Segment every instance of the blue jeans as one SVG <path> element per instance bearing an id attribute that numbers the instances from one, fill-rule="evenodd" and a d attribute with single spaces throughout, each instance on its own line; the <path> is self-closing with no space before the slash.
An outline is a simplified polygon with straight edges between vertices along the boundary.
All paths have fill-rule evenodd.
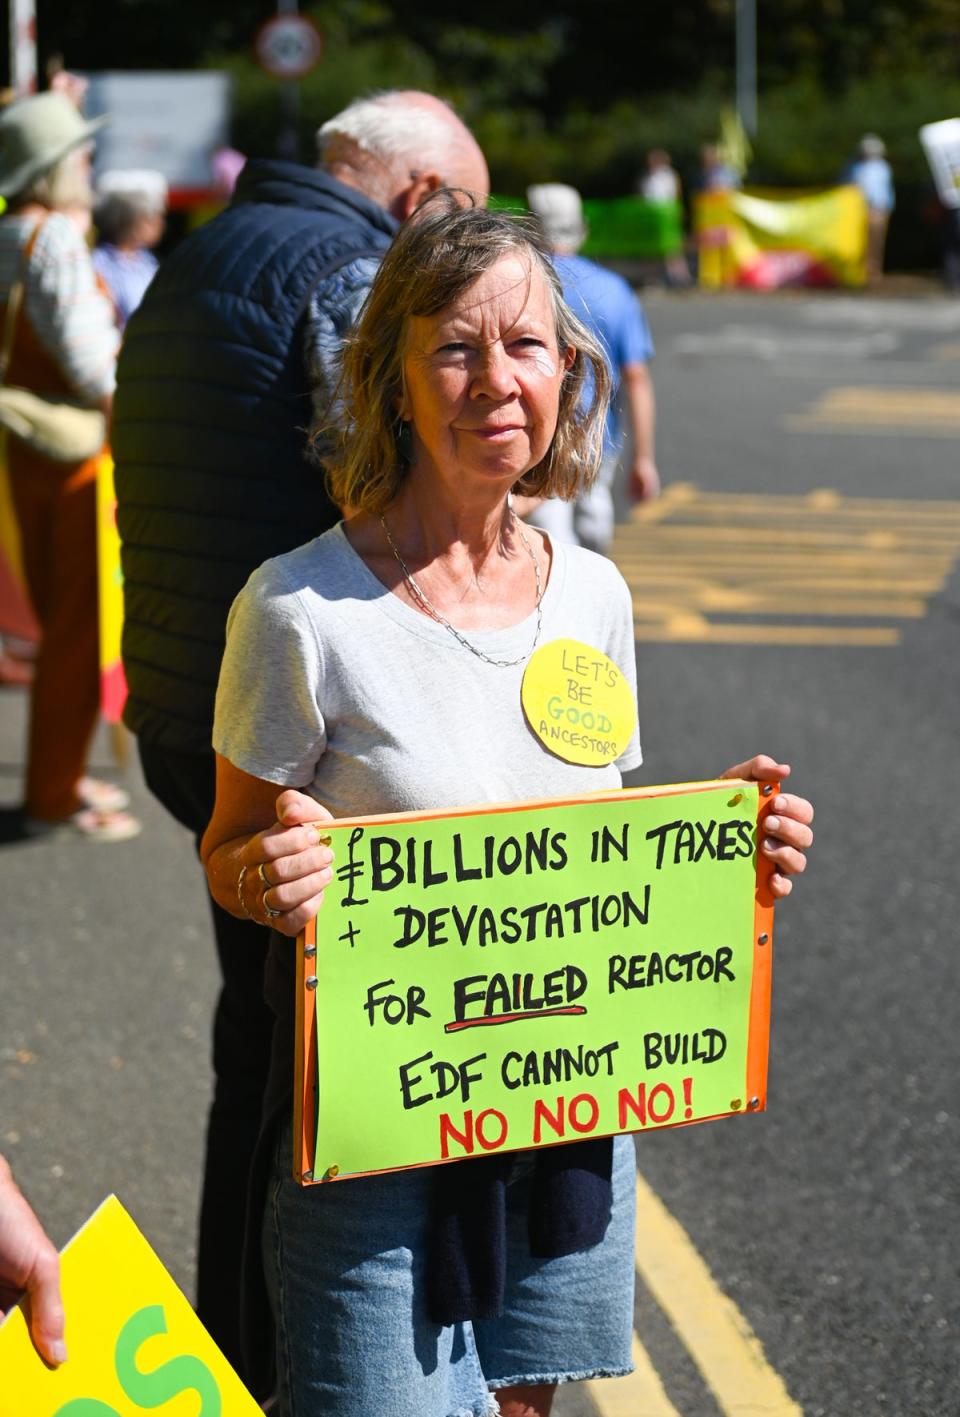
<path id="1" fill-rule="evenodd" d="M 508 1193 L 508 1263 L 505 1310 L 502 1318 L 441 1326 L 428 1319 L 425 1298 L 425 1266 L 433 1176 L 429 1167 L 301 1189 L 290 1176 L 291 1135 L 287 1126 L 279 1143 L 263 1226 L 264 1262 L 278 1333 L 279 1415 L 286 1417 L 494 1417 L 498 1410 L 490 1389 L 619 1375 L 631 1370 L 634 1269 L 635 1155 L 631 1137 L 615 1139 L 612 1220 L 602 1243 L 590 1250 L 552 1260 L 530 1258 L 526 1219 L 531 1167 L 520 1162 Z"/>

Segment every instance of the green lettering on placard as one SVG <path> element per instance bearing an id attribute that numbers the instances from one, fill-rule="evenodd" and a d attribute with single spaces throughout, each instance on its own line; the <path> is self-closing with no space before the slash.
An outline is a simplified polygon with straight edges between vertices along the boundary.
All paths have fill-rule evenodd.
<path id="1" fill-rule="evenodd" d="M 158 1408 L 185 1392 L 196 1391 L 202 1401 L 197 1417 L 221 1417 L 221 1394 L 215 1378 L 206 1365 L 194 1355 L 177 1355 L 146 1374 L 136 1366 L 136 1353 L 147 1339 L 167 1333 L 166 1321 L 161 1305 L 150 1305 L 136 1312 L 124 1325 L 118 1337 L 115 1352 L 115 1363 L 118 1380 L 126 1396 L 139 1407 L 146 1410 Z M 74 1398 L 58 1409 L 52 1417 L 123 1417 L 117 1409 L 95 1398 Z"/>
<path id="2" fill-rule="evenodd" d="M 93 1398 L 75 1398 L 58 1408 L 52 1417 L 122 1417 L 115 1408 Z"/>
<path id="3" fill-rule="evenodd" d="M 217 1382 L 207 1366 L 195 1355 L 178 1355 L 146 1374 L 136 1366 L 136 1353 L 147 1339 L 167 1332 L 163 1308 L 159 1305 L 152 1305 L 140 1310 L 126 1322 L 117 1340 L 115 1359 L 118 1378 L 126 1395 L 141 1408 L 150 1409 L 159 1407 L 184 1391 L 195 1390 L 202 1400 L 197 1417 L 221 1417 L 221 1395 Z"/>

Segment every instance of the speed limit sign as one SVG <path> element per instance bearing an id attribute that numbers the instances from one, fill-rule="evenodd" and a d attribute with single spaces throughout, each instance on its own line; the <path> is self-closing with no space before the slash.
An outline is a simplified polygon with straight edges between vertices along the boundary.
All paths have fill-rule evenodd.
<path id="1" fill-rule="evenodd" d="M 322 36 L 316 26 L 308 17 L 293 13 L 277 15 L 265 22 L 258 31 L 255 42 L 255 54 L 260 65 L 274 77 L 290 80 L 301 78 L 311 70 L 320 59 L 322 51 Z"/>

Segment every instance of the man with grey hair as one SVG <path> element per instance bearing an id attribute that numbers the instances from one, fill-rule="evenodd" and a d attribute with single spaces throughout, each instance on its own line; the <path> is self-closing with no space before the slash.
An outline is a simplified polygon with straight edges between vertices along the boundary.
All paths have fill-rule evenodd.
<path id="1" fill-rule="evenodd" d="M 322 457 L 310 449 L 311 400 L 322 424 L 336 388 L 340 348 L 395 231 L 429 193 L 444 185 L 464 187 L 485 201 L 489 179 L 481 149 L 450 107 L 429 93 L 396 91 L 357 101 L 320 129 L 320 169 L 278 160 L 249 161 L 228 208 L 181 243 L 165 260 L 129 324 L 119 367 L 113 437 L 125 590 L 123 652 L 129 690 L 125 721 L 137 736 L 147 786 L 197 838 L 207 826 L 214 799 L 213 706 L 229 606 L 258 564 L 330 528 L 340 515 L 325 491 Z M 273 1022 L 261 997 L 268 931 L 251 920 L 239 921 L 213 904 L 214 928 L 223 981 L 214 1024 L 215 1095 L 210 1113 L 198 1252 L 198 1314 L 229 1359 L 242 1368 L 238 1299 L 247 1175 L 258 1132 Z"/>

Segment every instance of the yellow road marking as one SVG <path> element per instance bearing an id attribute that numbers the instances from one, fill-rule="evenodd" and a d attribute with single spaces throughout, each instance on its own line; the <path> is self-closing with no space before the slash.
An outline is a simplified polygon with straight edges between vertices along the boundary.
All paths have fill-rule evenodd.
<path id="1" fill-rule="evenodd" d="M 791 1398 L 781 1378 L 768 1363 L 760 1342 L 734 1303 L 722 1292 L 688 1236 L 640 1174 L 637 1180 L 638 1211 L 636 1251 L 637 1271 L 684 1344 L 725 1417 L 802 1417 L 802 1410 Z M 633 1417 L 641 1417 L 645 1409 L 636 1407 Z"/>
<path id="2" fill-rule="evenodd" d="M 844 387 L 833 389 L 824 394 L 818 406 L 832 410 L 859 411 L 865 409 L 884 412 L 896 411 L 912 417 L 921 412 L 928 416 L 960 418 L 960 393 L 947 390 L 926 390 L 914 388 L 874 387 Z"/>
<path id="3" fill-rule="evenodd" d="M 739 589 L 716 586 L 706 586 L 696 591 L 697 603 L 704 613 L 768 615 L 792 615 L 796 609 L 797 599 L 795 595 L 753 593 Z M 848 616 L 920 619 L 926 613 L 926 602 L 922 598 L 892 597 L 879 598 L 879 592 L 887 588 L 880 587 L 876 598 L 848 595 L 843 599 L 843 612 Z M 666 618 L 658 590 L 653 587 L 647 596 L 633 595 L 634 614 L 637 620 L 659 622 Z M 829 617 L 836 613 L 837 597 L 807 593 L 803 602 L 803 615 Z"/>
<path id="4" fill-rule="evenodd" d="M 807 495 L 702 494 L 692 484 L 673 484 L 653 506 L 637 508 L 629 524 L 618 529 L 613 553 L 632 591 L 637 639 L 644 642 L 861 647 L 888 647 L 900 641 L 899 623 L 924 617 L 930 597 L 941 591 L 960 554 L 960 502 L 844 498 L 832 489 L 820 489 Z"/>
<path id="5" fill-rule="evenodd" d="M 769 545 L 773 536 L 788 548 L 806 545 L 814 549 L 827 551 L 832 548 L 885 552 L 896 547 L 901 538 L 896 532 L 884 531 L 882 536 L 874 537 L 858 528 L 811 528 L 807 530 L 775 523 L 769 517 L 778 510 L 775 497 L 770 497 L 768 508 L 768 520 L 766 525 L 715 525 L 708 528 L 661 522 L 657 529 L 660 546 L 668 546 L 704 543 L 716 548 L 723 544 L 742 548 L 744 556 L 753 550 L 755 544 Z M 958 523 L 958 528 L 944 533 L 955 540 L 960 528 Z M 935 536 L 935 527 L 929 535 Z"/>
<path id="6" fill-rule="evenodd" d="M 960 394 L 947 390 L 928 390 L 913 388 L 847 387 L 828 391 L 806 413 L 788 416 L 786 426 L 797 431 L 818 430 L 897 432 L 936 436 L 960 436 Z"/>
<path id="7" fill-rule="evenodd" d="M 724 561 L 699 558 L 689 563 L 678 564 L 666 559 L 648 558 L 631 563 L 626 557 L 617 557 L 622 573 L 639 584 L 645 579 L 657 585 L 702 586 L 712 585 L 711 572 L 724 569 Z M 870 590 L 874 582 L 878 588 L 888 588 L 891 575 L 881 576 L 872 565 L 847 562 L 839 566 L 830 566 L 830 572 L 837 570 L 844 573 L 817 575 L 814 582 L 821 590 L 838 592 Z M 897 588 L 904 593 L 930 595 L 942 590 L 951 564 L 948 560 L 942 566 L 932 567 L 922 560 L 916 563 L 899 561 L 895 576 Z M 802 588 L 811 585 L 809 566 L 803 562 L 784 566 L 778 561 L 744 568 L 737 580 L 744 586 L 769 583 L 773 571 L 778 590 Z"/>
<path id="8" fill-rule="evenodd" d="M 905 501 L 898 498 L 878 498 L 846 499 L 833 489 L 821 488 L 802 495 L 777 494 L 777 506 L 794 516 L 806 514 L 810 516 L 825 512 L 839 513 L 848 518 L 862 517 L 873 521 L 885 515 L 898 519 L 902 518 L 939 520 L 945 516 L 960 521 L 960 503 L 954 500 Z M 633 520 L 645 523 L 679 515 L 684 507 L 696 508 L 698 516 L 708 515 L 725 516 L 733 509 L 747 514 L 762 511 L 771 494 L 741 493 L 712 493 L 708 498 L 692 483 L 677 483 L 668 486 L 656 503 L 634 508 Z"/>
<path id="9" fill-rule="evenodd" d="M 772 645 L 800 647 L 820 646 L 829 647 L 891 647 L 900 643 L 900 632 L 893 627 L 875 628 L 846 628 L 752 624 L 711 624 L 695 616 L 685 618 L 677 617 L 665 626 L 642 625 L 637 627 L 636 639 L 648 643 L 690 643 Z"/>
<path id="10" fill-rule="evenodd" d="M 929 438 L 960 438 L 960 422 L 955 426 L 910 425 L 898 423 L 887 426 L 852 421 L 848 423 L 802 415 L 788 415 L 783 424 L 788 430 L 801 433 L 826 432 L 832 434 L 870 435 L 880 437 L 894 437 L 917 436 Z"/>
<path id="11" fill-rule="evenodd" d="M 842 511 L 847 515 L 860 514 L 871 518 L 885 510 L 899 516 L 928 512 L 935 516 L 951 514 L 960 520 L 960 503 L 954 500 L 905 501 L 899 498 L 846 499 L 833 488 L 819 488 L 805 494 L 777 494 L 777 505 L 792 512 Z M 762 509 L 769 499 L 769 494 L 721 492 L 705 495 L 695 483 L 677 482 L 668 485 L 655 503 L 634 507 L 632 521 L 645 522 L 661 520 L 668 515 L 673 516 L 684 506 L 698 506 L 701 510 L 704 504 L 717 508 Z"/>
<path id="12" fill-rule="evenodd" d="M 645 1349 L 635 1334 L 633 1334 L 632 1355 L 635 1371 L 627 1376 L 615 1379 L 593 1380 L 587 1382 L 586 1387 L 601 1417 L 682 1417 L 670 1401 L 659 1377 Z"/>

